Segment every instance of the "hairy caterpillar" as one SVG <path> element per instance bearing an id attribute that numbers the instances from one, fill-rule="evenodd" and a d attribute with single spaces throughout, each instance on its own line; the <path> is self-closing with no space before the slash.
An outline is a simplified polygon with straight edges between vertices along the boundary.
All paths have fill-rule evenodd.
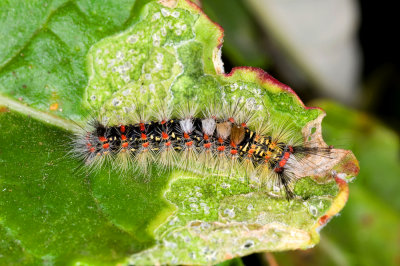
<path id="1" fill-rule="evenodd" d="M 302 131 L 309 123 L 314 123 L 313 128 L 319 127 L 323 116 L 321 111 L 307 109 L 290 88 L 274 79 L 262 70 L 249 67 L 237 68 L 225 75 L 220 57 L 222 42 L 222 29 L 207 19 L 201 21 L 196 14 L 200 11 L 189 1 L 177 1 L 177 6 L 171 7 L 155 2 L 146 5 L 144 15 L 132 28 L 127 31 L 104 40 L 92 47 L 89 53 L 89 67 L 91 74 L 85 93 L 86 102 L 91 110 L 97 110 L 100 115 L 90 120 L 73 142 L 75 156 L 80 158 L 90 170 L 100 169 L 106 162 L 111 162 L 113 167 L 125 173 L 138 171 L 150 177 L 151 165 L 158 165 L 161 170 L 177 168 L 205 175 L 220 175 L 249 180 L 251 184 L 270 185 L 283 188 L 288 199 L 293 197 L 293 181 L 304 176 L 327 176 L 335 165 L 347 154 L 330 149 L 318 136 L 310 142 Z M 198 31 L 197 23 L 206 23 L 209 31 Z M 203 40 L 214 40 L 215 49 L 209 49 Z M 315 164 L 315 157 L 328 158 L 320 165 Z"/>
<path id="2" fill-rule="evenodd" d="M 195 103 L 189 103 L 180 110 L 174 112 L 172 108 L 160 108 L 152 114 L 137 110 L 132 112 L 125 120 L 130 122 L 115 124 L 109 124 L 101 119 L 92 119 L 84 131 L 78 134 L 74 142 L 75 155 L 84 160 L 85 164 L 93 169 L 99 168 L 107 161 L 112 161 L 114 166 L 124 172 L 129 171 L 140 171 L 147 175 L 149 167 L 152 163 L 158 164 L 161 169 L 178 168 L 195 172 L 250 178 L 257 177 L 259 183 L 272 182 L 276 185 L 284 188 L 287 198 L 293 198 L 292 181 L 296 178 L 293 168 L 298 166 L 306 154 L 329 154 L 330 148 L 307 147 L 303 145 L 301 140 L 297 140 L 291 132 L 288 124 L 275 128 L 268 123 L 268 118 L 255 122 L 239 100 L 230 104 L 224 103 L 215 104 L 211 107 L 200 113 Z"/>

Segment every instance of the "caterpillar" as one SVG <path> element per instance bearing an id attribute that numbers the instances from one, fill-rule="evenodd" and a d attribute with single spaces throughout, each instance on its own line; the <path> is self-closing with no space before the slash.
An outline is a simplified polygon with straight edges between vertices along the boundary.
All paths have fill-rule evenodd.
<path id="1" fill-rule="evenodd" d="M 165 169 L 178 168 L 202 174 L 228 175 L 233 177 L 256 178 L 260 184 L 267 182 L 273 182 L 276 186 L 284 188 L 285 194 L 288 199 L 293 198 L 293 182 L 296 178 L 294 170 L 307 154 L 329 154 L 331 148 L 309 147 L 304 146 L 301 140 L 296 139 L 290 130 L 290 123 L 284 123 L 279 127 L 272 126 L 266 118 L 255 122 L 240 100 L 230 104 L 221 102 L 202 112 L 198 112 L 198 107 L 193 103 L 189 103 L 181 110 L 174 111 L 170 108 L 159 108 L 151 114 L 147 114 L 140 108 L 127 116 L 128 123 L 110 124 L 102 118 L 92 118 L 84 129 L 77 135 L 73 142 L 75 156 L 84 161 L 86 166 L 92 169 L 99 169 L 105 162 L 109 161 L 122 172 L 139 171 L 148 175 L 151 164 L 157 164 L 161 170 Z"/>
<path id="2" fill-rule="evenodd" d="M 289 199 L 294 197 L 293 188 L 294 181 L 305 176 L 329 176 L 332 169 L 348 154 L 327 146 L 321 137 L 320 126 L 324 113 L 320 110 L 307 108 L 289 87 L 279 82 L 260 69 L 248 67 L 235 68 L 229 73 L 225 73 L 221 59 L 222 30 L 204 16 L 190 1 L 151 1 L 143 8 L 143 15 L 131 29 L 101 41 L 91 48 L 88 58 L 90 74 L 89 83 L 85 91 L 84 102 L 89 109 L 100 113 L 89 120 L 76 135 L 72 143 L 72 154 L 81 160 L 89 171 L 96 171 L 106 164 L 110 164 L 124 174 L 139 173 L 149 177 L 158 175 L 149 172 L 156 166 L 160 172 L 172 169 L 181 169 L 205 176 L 227 176 L 241 180 L 248 180 L 250 185 L 270 186 L 284 192 Z M 305 128 L 318 128 L 318 132 L 309 141 L 310 134 L 302 132 Z M 209 31 L 199 30 L 198 24 L 207 25 Z M 165 2 L 177 3 L 171 6 Z M 216 48 L 207 47 L 212 43 Z M 208 44 L 204 40 L 214 40 Z"/>

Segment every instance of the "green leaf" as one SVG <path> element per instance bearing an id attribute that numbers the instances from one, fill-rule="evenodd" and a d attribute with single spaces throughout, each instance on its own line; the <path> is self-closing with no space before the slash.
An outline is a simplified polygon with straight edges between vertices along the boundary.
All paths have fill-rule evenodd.
<path id="1" fill-rule="evenodd" d="M 296 135 L 326 146 L 321 137 L 320 123 L 324 115 L 323 110 L 306 108 L 290 88 L 280 83 L 261 70 L 253 68 L 238 68 L 229 74 L 224 74 L 219 56 L 222 43 L 222 32 L 220 27 L 209 20 L 196 6 L 188 1 L 129 1 L 99 1 L 55 2 L 48 7 L 38 0 L 31 6 L 23 2 L 5 3 L 0 18 L 14 7 L 37 15 L 37 26 L 21 35 L 8 30 L 8 38 L 18 43 L 18 51 L 6 44 L 0 71 L 0 161 L 3 171 L 0 177 L 0 223 L 5 242 L 0 246 L 6 262 L 18 257 L 25 263 L 48 263 L 63 264 L 76 263 L 191 264 L 217 263 L 234 257 L 264 250 L 272 251 L 312 247 L 319 241 L 317 229 L 341 209 L 347 198 L 347 184 L 342 179 L 334 181 L 331 175 L 332 168 L 345 179 L 352 179 L 358 172 L 357 162 L 350 151 L 333 150 L 331 159 L 309 157 L 312 163 L 324 164 L 317 174 L 306 167 L 298 172 L 303 178 L 295 186 L 296 199 L 288 201 L 275 193 L 272 186 L 261 186 L 257 177 L 247 180 L 205 174 L 201 175 L 176 169 L 168 171 L 154 167 L 146 177 L 136 173 L 122 174 L 108 164 L 96 173 L 86 171 L 82 163 L 68 154 L 73 131 L 93 112 L 109 118 L 110 123 L 117 123 L 135 106 L 149 111 L 166 102 L 179 106 L 194 98 L 202 111 L 214 99 L 243 99 L 249 112 L 259 118 L 271 117 L 271 123 L 276 126 L 289 119 Z M 14 23 L 3 18 L 0 22 L 6 29 L 9 24 L 22 25 L 16 16 Z"/>
<path id="2" fill-rule="evenodd" d="M 111 223 L 104 215 L 98 203 L 92 196 L 88 178 L 76 174 L 76 168 L 80 165 L 76 161 L 68 159 L 65 154 L 66 142 L 70 139 L 70 135 L 64 131 L 32 119 L 23 115 L 11 112 L 2 112 L 0 116 L 0 122 L 2 131 L 0 160 L 2 164 L 0 204 L 1 212 L 1 224 L 4 228 L 14 239 L 18 240 L 28 258 L 32 256 L 45 262 L 80 261 L 100 261 L 104 262 L 118 260 L 126 254 L 137 251 L 143 248 L 144 244 L 140 244 L 133 235 L 121 230 Z"/>
<path id="3" fill-rule="evenodd" d="M 68 1 L 55 1 L 51 2 L 35 0 L 36 1 L 3 1 L 0 5 L 0 28 L 2 32 L 2 40 L 0 44 L 0 89 L 3 94 L 17 99 L 35 108 L 52 112 L 61 116 L 73 118 L 79 118 L 83 115 L 80 104 L 88 79 L 85 64 L 85 57 L 90 47 L 96 42 L 127 27 L 134 18 L 130 12 L 136 1 L 112 1 L 108 0 L 100 1 L 81 0 L 76 2 Z"/>

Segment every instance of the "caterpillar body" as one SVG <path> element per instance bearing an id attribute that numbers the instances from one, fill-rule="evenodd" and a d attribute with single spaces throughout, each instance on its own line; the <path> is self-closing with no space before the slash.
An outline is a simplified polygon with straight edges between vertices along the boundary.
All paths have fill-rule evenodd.
<path id="1" fill-rule="evenodd" d="M 328 154 L 331 148 L 306 147 L 292 135 L 289 125 L 273 128 L 266 119 L 254 124 L 250 116 L 242 111 L 242 105 L 236 102 L 233 106 L 222 106 L 221 111 L 213 111 L 209 109 L 202 113 L 198 113 L 194 104 L 189 104 L 174 117 L 171 111 L 158 111 L 153 115 L 144 115 L 140 112 L 132 114 L 130 122 L 111 125 L 99 119 L 92 119 L 84 130 L 78 134 L 74 142 L 75 155 L 84 160 L 85 164 L 92 169 L 100 168 L 106 161 L 112 161 L 114 166 L 124 172 L 131 171 L 140 171 L 145 174 L 149 174 L 150 166 L 154 163 L 159 165 L 161 169 L 179 168 L 197 173 L 206 174 L 224 175 L 254 179 L 261 184 L 271 183 L 284 189 L 287 198 L 293 198 L 293 181 L 297 178 L 293 168 L 298 167 L 305 155 L 310 154 Z"/>
<path id="2" fill-rule="evenodd" d="M 250 185 L 267 185 L 284 192 L 287 198 L 293 197 L 293 184 L 296 179 L 307 176 L 327 176 L 345 154 L 340 155 L 327 146 L 321 137 L 320 124 L 324 113 L 320 110 L 307 108 L 289 87 L 281 83 L 262 70 L 250 67 L 239 67 L 226 74 L 220 57 L 222 44 L 222 29 L 207 19 L 198 19 L 199 9 L 189 1 L 166 1 L 179 3 L 174 7 L 153 1 L 145 6 L 143 15 L 131 29 L 101 41 L 91 48 L 88 58 L 90 74 L 89 83 L 85 91 L 85 103 L 89 109 L 99 113 L 84 126 L 73 141 L 73 154 L 81 159 L 90 171 L 96 170 L 109 162 L 124 174 L 139 173 L 157 178 L 157 174 L 150 172 L 155 164 L 160 171 L 177 168 L 206 176 L 227 176 L 241 180 L 248 180 Z M 319 129 L 312 137 L 313 144 L 307 139 L 312 135 L 302 132 L 310 124 Z M 204 23 L 210 31 L 199 30 L 198 23 Z M 206 42 L 217 45 L 212 50 Z M 325 160 L 315 160 L 316 155 Z"/>

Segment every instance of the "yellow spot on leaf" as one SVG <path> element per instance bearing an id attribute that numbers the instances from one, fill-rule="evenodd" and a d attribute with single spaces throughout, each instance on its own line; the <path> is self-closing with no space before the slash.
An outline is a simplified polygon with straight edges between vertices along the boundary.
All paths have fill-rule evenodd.
<path id="1" fill-rule="evenodd" d="M 53 111 L 57 110 L 58 108 L 58 103 L 54 103 L 50 105 L 50 110 Z"/>

